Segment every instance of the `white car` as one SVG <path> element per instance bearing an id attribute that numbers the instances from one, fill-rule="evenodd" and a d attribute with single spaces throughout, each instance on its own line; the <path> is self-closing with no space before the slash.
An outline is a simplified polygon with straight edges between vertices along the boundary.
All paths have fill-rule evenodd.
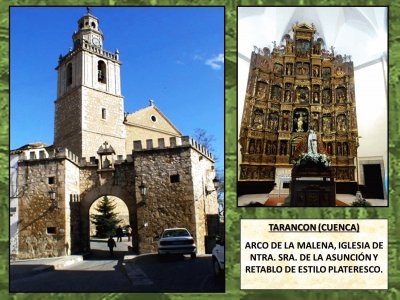
<path id="1" fill-rule="evenodd" d="M 215 275 L 219 277 L 223 275 L 225 271 L 225 256 L 224 243 L 221 241 L 217 241 L 217 245 L 213 248 L 212 252 L 212 256 L 213 270 Z"/>
<path id="2" fill-rule="evenodd" d="M 167 254 L 190 254 L 192 258 L 196 258 L 196 253 L 197 251 L 195 243 L 193 238 L 189 231 L 185 228 L 170 228 L 164 230 L 158 241 L 158 253 L 160 257 Z"/>

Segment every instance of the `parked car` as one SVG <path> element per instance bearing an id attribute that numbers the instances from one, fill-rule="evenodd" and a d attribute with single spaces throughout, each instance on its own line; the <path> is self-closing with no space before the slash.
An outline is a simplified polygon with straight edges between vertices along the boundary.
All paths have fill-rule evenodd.
<path id="1" fill-rule="evenodd" d="M 225 271 L 225 255 L 224 244 L 223 240 L 219 239 L 216 240 L 216 245 L 213 249 L 212 252 L 212 256 L 213 270 L 215 275 L 219 277 L 223 276 L 223 275 Z"/>
<path id="2" fill-rule="evenodd" d="M 158 253 L 161 258 L 163 255 L 174 254 L 190 254 L 192 258 L 196 258 L 197 249 L 193 238 L 189 231 L 185 228 L 170 228 L 164 230 L 158 241 Z"/>

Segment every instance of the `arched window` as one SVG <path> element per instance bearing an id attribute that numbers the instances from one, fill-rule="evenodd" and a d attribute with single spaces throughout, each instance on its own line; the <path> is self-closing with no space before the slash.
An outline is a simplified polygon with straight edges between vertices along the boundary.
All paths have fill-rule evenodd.
<path id="1" fill-rule="evenodd" d="M 105 62 L 100 60 L 98 63 L 98 81 L 102 83 L 106 83 L 106 66 Z"/>
<path id="2" fill-rule="evenodd" d="M 66 72 L 66 85 L 68 86 L 72 84 L 72 63 L 70 63 L 67 65 Z"/>

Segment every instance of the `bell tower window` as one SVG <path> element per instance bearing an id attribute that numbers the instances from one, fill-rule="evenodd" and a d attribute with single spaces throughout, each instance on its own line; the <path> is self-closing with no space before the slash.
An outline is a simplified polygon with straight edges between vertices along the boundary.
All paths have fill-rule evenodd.
<path id="1" fill-rule="evenodd" d="M 100 60 L 98 63 L 98 82 L 105 83 L 106 83 L 106 66 L 105 62 Z"/>
<path id="2" fill-rule="evenodd" d="M 70 63 L 67 65 L 66 72 L 66 85 L 68 86 L 72 84 L 72 63 Z"/>

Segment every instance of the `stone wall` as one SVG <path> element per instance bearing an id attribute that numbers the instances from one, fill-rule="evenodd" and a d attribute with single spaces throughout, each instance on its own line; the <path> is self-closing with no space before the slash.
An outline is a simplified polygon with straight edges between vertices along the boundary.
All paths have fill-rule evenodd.
<path id="1" fill-rule="evenodd" d="M 76 161 L 70 160 L 65 160 L 65 175 L 64 182 L 59 182 L 57 189 L 59 194 L 63 193 L 65 212 L 65 225 L 66 247 L 68 254 L 71 254 L 73 233 L 76 233 L 75 223 L 70 221 L 75 219 L 72 217 L 76 210 L 76 206 L 79 205 L 80 197 L 80 170 L 78 165 Z"/>
<path id="2" fill-rule="evenodd" d="M 170 139 L 170 147 L 153 148 L 153 142 L 146 141 L 146 147 L 142 147 L 141 142 L 135 141 L 133 155 L 124 160 L 116 160 L 112 169 L 100 170 L 96 160 L 88 161 L 81 159 L 67 149 L 51 154 L 49 158 L 19 161 L 18 180 L 19 188 L 27 184 L 27 190 L 19 200 L 19 259 L 59 256 L 90 251 L 89 235 L 90 231 L 89 210 L 95 201 L 105 195 L 121 199 L 126 205 L 129 217 L 128 222 L 133 228 L 132 248 L 143 253 L 156 252 L 155 237 L 160 235 L 165 228 L 176 227 L 185 227 L 194 235 L 199 253 L 204 253 L 207 234 L 207 216 L 217 212 L 216 194 L 212 181 L 215 176 L 211 154 L 187 136 L 181 139 Z M 50 200 L 49 190 L 53 188 L 56 192 L 57 205 Z M 147 188 L 147 194 L 143 198 L 139 186 L 143 183 Z M 160 145 L 165 145 L 163 141 L 159 140 Z"/>
<path id="3" fill-rule="evenodd" d="M 18 166 L 19 154 L 11 154 L 9 162 L 10 166 L 10 179 L 9 177 L 10 183 L 10 256 L 13 258 L 17 256 L 18 250 L 18 222 L 19 218 L 18 211 L 18 197 L 23 194 L 23 189 L 18 191 L 17 182 L 18 170 Z"/>
<path id="4" fill-rule="evenodd" d="M 207 233 L 205 215 L 218 208 L 215 193 L 215 209 L 212 206 L 213 197 L 211 192 L 214 188 L 209 185 L 210 181 L 206 178 L 214 178 L 212 168 L 213 164 L 210 153 L 203 148 L 194 146 L 194 141 L 189 138 L 185 137 L 180 145 L 176 145 L 176 139 L 170 139 L 172 147 L 164 148 L 154 148 L 149 140 L 143 150 L 140 141 L 135 141 L 135 149 L 133 153 L 135 170 L 138 178 L 136 182 L 136 197 L 138 201 L 144 199 L 139 193 L 139 185 L 143 182 L 147 188 L 147 193 L 144 205 L 138 205 L 138 223 L 141 252 L 156 252 L 156 244 L 154 237 L 159 236 L 165 228 L 178 227 L 185 227 L 194 235 L 198 249 L 198 253 L 205 253 L 205 237 Z"/>
<path id="5" fill-rule="evenodd" d="M 126 132 L 123 122 L 124 114 L 124 106 L 122 97 L 91 89 L 84 87 L 73 90 L 64 96 L 58 99 L 56 103 L 55 120 L 55 147 L 60 147 L 67 148 L 80 157 L 85 157 L 89 159 L 92 156 L 97 156 L 97 151 L 102 144 L 106 141 L 112 146 L 117 154 L 126 156 L 125 145 Z M 103 120 L 102 109 L 106 109 L 106 116 Z"/>
<path id="6" fill-rule="evenodd" d="M 50 199 L 49 190 L 59 184 L 64 180 L 65 168 L 65 159 L 42 159 L 40 160 L 29 160 L 19 162 L 18 173 L 18 184 L 19 188 L 26 184 L 27 188 L 26 192 L 19 198 L 19 250 L 17 258 L 22 259 L 60 256 L 68 254 L 68 247 L 65 234 L 66 227 L 64 195 L 57 188 L 56 198 L 58 202 L 58 208 Z M 54 178 L 54 184 L 49 184 L 49 177 Z"/>
<path id="7" fill-rule="evenodd" d="M 77 88 L 65 96 L 58 99 L 55 104 L 55 132 L 54 147 L 60 147 L 67 148 L 80 157 L 82 153 L 81 142 L 82 137 L 81 126 L 82 121 L 81 88 Z"/>
<path id="8" fill-rule="evenodd" d="M 83 104 L 82 135 L 82 157 L 88 158 L 92 156 L 97 156 L 97 152 L 100 146 L 106 141 L 113 147 L 117 155 L 121 155 L 126 156 L 125 147 L 125 137 L 126 139 L 125 126 L 123 123 L 124 117 L 124 105 L 122 97 L 87 88 L 83 88 L 82 92 Z M 102 118 L 102 109 L 106 109 L 106 115 L 105 119 Z"/>
<path id="9" fill-rule="evenodd" d="M 215 177 L 214 162 L 206 157 L 195 149 L 191 149 L 191 155 L 192 173 L 194 192 L 196 224 L 197 224 L 197 232 L 198 240 L 203 239 L 200 244 L 200 240 L 198 244 L 205 248 L 198 249 L 203 253 L 205 253 L 206 241 L 207 236 L 215 234 L 209 232 L 208 220 L 207 216 L 213 215 L 217 214 L 218 210 L 217 193 L 214 186 L 213 181 Z"/>

